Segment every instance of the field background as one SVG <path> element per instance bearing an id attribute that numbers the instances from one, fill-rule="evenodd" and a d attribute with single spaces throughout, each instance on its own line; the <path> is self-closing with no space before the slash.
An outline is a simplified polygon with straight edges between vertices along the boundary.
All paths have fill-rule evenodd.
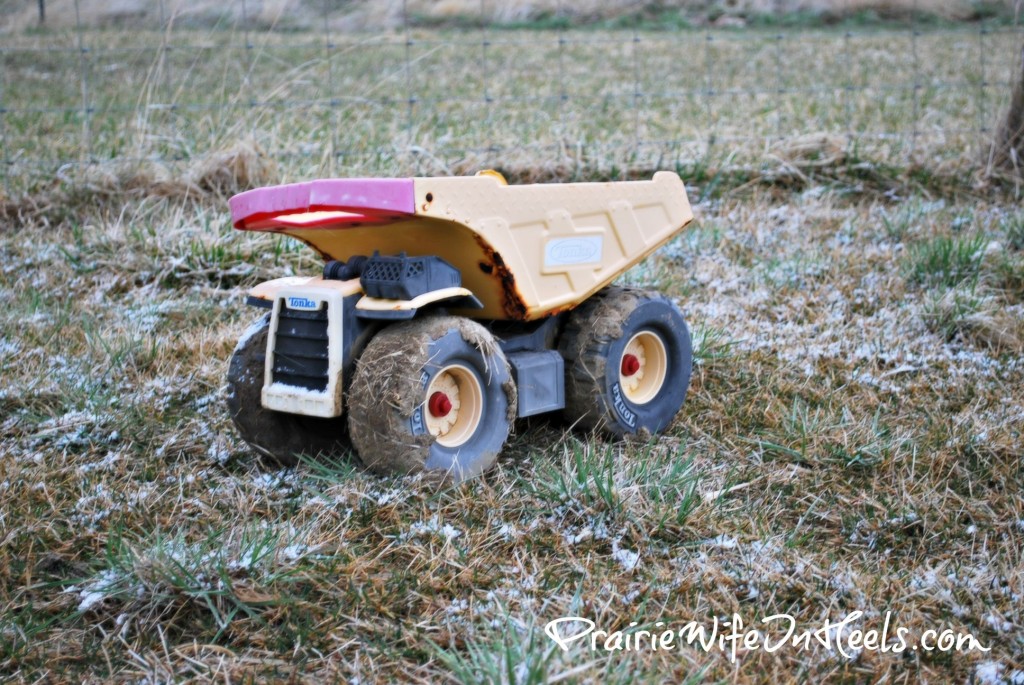
<path id="1" fill-rule="evenodd" d="M 134 0 L 119 3 L 51 2 L 43 31 L 33 3 L 6 3 L 1 101 L 3 187 L 15 193 L 57 180 L 91 184 L 186 176 L 190 166 L 244 143 L 279 165 L 280 180 L 335 174 L 456 173 L 497 166 L 516 177 L 615 177 L 675 166 L 686 167 L 688 177 L 711 172 L 800 179 L 802 168 L 845 168 L 865 176 L 908 167 L 934 176 L 974 169 L 985 159 L 987 141 L 1007 102 L 1019 60 L 1020 32 L 1014 6 L 1001 4 L 824 2 L 693 4 L 616 2 L 578 5 L 472 2 L 175 3 Z"/>
<path id="2" fill-rule="evenodd" d="M 35 3 L 0 1 L 0 300 L 0 676 L 15 680 L 461 682 L 1024 682 L 1022 427 L 1024 423 L 1024 217 L 1017 180 L 987 167 L 988 144 L 1020 67 L 1019 6 L 998 2 L 512 2 L 50 2 L 41 28 Z M 310 459 L 294 471 L 262 467 L 229 426 L 221 390 L 230 350 L 254 314 L 243 305 L 245 289 L 261 280 L 320 269 L 310 250 L 282 238 L 235 233 L 227 220 L 226 197 L 246 187 L 323 176 L 471 173 L 497 167 L 515 181 L 624 179 L 673 168 L 686 178 L 697 218 L 695 226 L 621 279 L 674 296 L 693 328 L 697 359 L 689 401 L 667 435 L 649 444 L 617 443 L 571 432 L 559 421 L 521 421 L 494 473 L 457 488 L 365 475 L 355 464 Z M 696 650 L 636 654 L 562 653 L 542 634 L 543 623 L 566 614 L 590 617 L 603 629 L 788 612 L 809 629 L 859 610 L 862 628 L 878 627 L 887 610 L 914 635 L 941 626 L 975 634 L 991 652 L 840 655 L 823 650 L 743 653 L 737 663 Z"/>

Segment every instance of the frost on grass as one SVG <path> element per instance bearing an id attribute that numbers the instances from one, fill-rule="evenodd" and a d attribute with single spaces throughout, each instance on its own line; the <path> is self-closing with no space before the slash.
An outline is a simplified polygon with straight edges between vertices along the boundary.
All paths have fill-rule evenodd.
<path id="1" fill-rule="evenodd" d="M 120 494 L 113 492 L 103 483 L 97 483 L 78 499 L 74 506 L 75 513 L 70 517 L 73 523 L 89 530 L 97 530 L 99 525 L 119 510 L 117 503 L 121 498 Z"/>
<path id="2" fill-rule="evenodd" d="M 612 541 L 612 557 L 625 571 L 630 572 L 636 569 L 640 562 L 641 558 L 640 553 L 621 546 L 619 540 L 616 539 Z"/>
<path id="3" fill-rule="evenodd" d="M 974 678 L 979 685 L 1024 685 L 1024 671 L 1020 670 L 1014 670 L 1010 673 L 1004 664 L 996 661 L 989 660 L 977 664 L 974 669 Z"/>
<path id="4" fill-rule="evenodd" d="M 447 522 L 443 522 L 435 515 L 425 521 L 414 521 L 405 532 L 401 535 L 401 539 L 405 539 L 425 537 L 427 538 L 436 537 L 446 541 L 451 541 L 462 536 L 462 532 Z"/>
<path id="5" fill-rule="evenodd" d="M 702 220 L 722 227 L 720 243 L 758 256 L 752 266 L 740 267 L 729 250 L 715 249 L 695 257 L 681 249 L 678 258 L 697 287 L 697 295 L 686 299 L 688 319 L 728 332 L 740 351 L 765 351 L 810 376 L 816 375 L 819 362 L 838 363 L 847 368 L 850 380 L 873 385 L 887 392 L 899 393 L 920 373 L 939 373 L 939 387 L 953 387 L 965 377 L 978 375 L 993 379 L 1016 368 L 1014 360 L 997 358 L 988 351 L 945 341 L 930 330 L 925 322 L 924 297 L 906 290 L 898 272 L 873 268 L 876 263 L 899 264 L 903 250 L 898 242 L 866 242 L 861 234 L 868 225 L 859 219 L 848 240 L 832 240 L 827 251 L 820 248 L 824 232 L 815 228 L 822 220 L 820 204 L 803 202 L 772 208 L 755 216 L 743 207 L 722 212 L 712 205 L 701 212 Z M 942 212 L 943 206 L 925 206 L 909 222 L 919 227 L 929 212 Z M 833 210 L 825 217 L 831 226 L 845 213 L 849 223 L 855 217 L 853 209 Z M 750 233 L 748 226 L 762 227 Z"/>
<path id="6" fill-rule="evenodd" d="M 149 607 L 192 602 L 213 612 L 217 621 L 225 625 L 231 620 L 229 612 L 211 604 L 209 599 L 227 597 L 229 602 L 243 602 L 235 587 L 271 585 L 297 565 L 315 557 L 323 545 L 311 537 L 310 531 L 299 531 L 289 526 L 265 525 L 215 532 L 200 540 L 190 541 L 181 536 L 167 537 L 157 535 L 149 540 L 121 541 L 108 554 L 110 565 L 82 583 L 66 588 L 63 593 L 78 595 L 78 612 L 97 611 L 108 605 L 118 607 L 123 611 L 142 611 Z"/>
<path id="7" fill-rule="evenodd" d="M 732 549 L 737 547 L 738 543 L 735 537 L 723 534 L 711 539 L 705 540 L 704 543 L 711 546 L 726 549 Z"/>
<path id="8" fill-rule="evenodd" d="M 75 410 L 45 420 L 38 424 L 37 429 L 33 437 L 33 444 L 38 445 L 50 444 L 57 449 L 81 446 L 95 439 L 103 439 L 109 441 L 112 434 L 103 432 L 106 426 L 111 423 L 112 417 L 97 411 Z"/>
<path id="9" fill-rule="evenodd" d="M 85 474 L 97 470 L 111 470 L 115 465 L 125 457 L 120 451 L 109 451 L 100 461 L 91 462 L 81 465 L 78 469 L 79 472 Z"/>
<path id="10" fill-rule="evenodd" d="M 82 612 L 90 611 L 110 596 L 122 591 L 126 576 L 115 570 L 109 569 L 102 572 L 85 583 L 81 589 L 75 586 L 64 589 L 65 593 L 77 594 L 81 600 L 77 607 L 77 611 Z"/>
<path id="11" fill-rule="evenodd" d="M 983 619 L 986 625 L 994 631 L 998 633 L 1005 633 L 1010 632 L 1013 628 L 1013 624 L 1004 618 L 995 614 L 990 613 L 983 616 Z"/>
<path id="12" fill-rule="evenodd" d="M 5 357 L 12 356 L 21 351 L 21 344 L 15 340 L 10 340 L 5 337 L 0 338 L 0 357 Z"/>
<path id="13" fill-rule="evenodd" d="M 714 201 L 697 207 L 698 224 L 630 275 L 676 298 L 685 311 L 700 359 L 686 406 L 667 435 L 645 450 L 566 433 L 564 424 L 530 421 L 508 447 L 494 472 L 461 488 L 440 490 L 420 479 L 384 480 L 356 471 L 320 483 L 306 463 L 291 471 L 263 468 L 239 446 L 220 391 L 231 350 L 253 316 L 241 306 L 245 288 L 212 292 L 220 267 L 182 262 L 196 236 L 196 216 L 175 219 L 141 246 L 100 220 L 88 225 L 73 256 L 88 268 L 76 271 L 55 243 L 67 227 L 4 235 L 0 288 L 12 306 L 0 347 L 6 354 L 0 413 L 0 525 L 35 582 L 23 588 L 24 570 L 0 579 L 34 604 L 48 627 L 30 643 L 25 661 L 81 668 L 74 642 L 110 656 L 115 680 L 186 680 L 216 672 L 232 679 L 261 679 L 252 669 L 301 663 L 310 680 L 448 680 L 452 675 L 438 654 L 511 656 L 511 672 L 548 653 L 547 637 L 531 645 L 530 620 L 590 616 L 603 628 L 739 613 L 748 619 L 792 611 L 803 628 L 862 609 L 865 627 L 877 625 L 879 608 L 893 607 L 895 621 L 919 633 L 941 616 L 976 633 L 994 652 L 934 661 L 928 675 L 942 682 L 1018 682 L 1021 615 L 1019 449 L 1024 407 L 1018 388 L 1024 363 L 971 337 L 941 335 L 927 318 L 928 290 L 909 282 L 901 267 L 912 244 L 953 232 L 987 231 L 1001 219 L 980 203 L 918 200 L 848 202 L 821 189 L 777 200 Z M 919 662 L 875 653 L 848 665 L 784 650 L 770 657 L 748 653 L 738 664 L 695 652 L 680 660 L 639 653 L 628 661 L 566 660 L 562 680 L 678 681 L 700 670 L 706 679 L 751 682 L 840 678 L 919 680 Z M 273 264 L 276 237 L 238 234 L 221 235 Z M 315 274 L 315 259 L 294 254 L 267 271 Z M 38 300 L 39 294 L 94 287 L 105 299 Z M 695 477 L 702 479 L 695 510 L 683 504 Z M 1024 306 L 1002 307 L 1011 319 L 1024 317 Z M 356 645 L 364 661 L 349 659 L 346 645 Z"/>

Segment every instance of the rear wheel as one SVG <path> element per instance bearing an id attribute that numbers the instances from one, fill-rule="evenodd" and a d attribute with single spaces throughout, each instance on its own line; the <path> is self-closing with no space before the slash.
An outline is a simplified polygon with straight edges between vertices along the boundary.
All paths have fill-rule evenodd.
<path id="1" fill-rule="evenodd" d="M 517 398 L 507 361 L 492 335 L 479 324 L 459 317 L 442 316 L 425 318 L 389 326 L 371 340 L 358 361 L 349 393 L 349 423 L 351 439 L 362 461 L 374 472 L 385 474 L 435 472 L 457 482 L 480 474 L 494 463 L 509 433 Z"/>
<path id="2" fill-rule="evenodd" d="M 227 378 L 227 403 L 230 415 L 241 437 L 264 457 L 273 462 L 285 466 L 296 465 L 299 455 L 340 454 L 347 449 L 345 417 L 327 419 L 302 416 L 270 410 L 263 407 L 261 397 L 264 380 L 264 366 L 270 317 L 268 313 L 252 325 L 241 338 L 231 358 Z"/>
<path id="3" fill-rule="evenodd" d="M 558 348 L 566 361 L 566 406 L 564 414 L 568 420 L 586 429 L 599 429 L 614 436 L 647 432 L 653 434 L 661 433 L 669 426 L 685 400 L 692 369 L 692 355 L 689 331 L 677 307 L 661 294 L 634 288 L 609 287 L 594 296 L 571 313 Z"/>

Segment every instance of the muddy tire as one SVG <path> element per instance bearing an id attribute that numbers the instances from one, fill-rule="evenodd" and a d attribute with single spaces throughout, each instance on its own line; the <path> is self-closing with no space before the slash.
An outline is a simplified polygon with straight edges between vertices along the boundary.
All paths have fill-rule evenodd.
<path id="1" fill-rule="evenodd" d="M 241 437 L 268 461 L 284 466 L 296 465 L 300 454 L 314 456 L 323 454 L 336 455 L 346 451 L 348 444 L 346 433 L 347 424 L 344 417 L 328 419 L 309 417 L 268 410 L 262 406 L 261 395 L 264 379 L 264 367 L 270 316 L 268 313 L 252 325 L 241 338 L 231 358 L 227 378 L 227 404 L 230 415 Z"/>
<path id="2" fill-rule="evenodd" d="M 349 393 L 349 425 L 351 440 L 361 460 L 371 470 L 382 475 L 430 472 L 455 482 L 478 476 L 494 463 L 508 435 L 516 407 L 516 392 L 507 361 L 492 335 L 478 323 L 459 317 L 436 316 L 395 324 L 384 329 L 371 340 L 358 361 Z"/>
<path id="3" fill-rule="evenodd" d="M 607 287 L 571 313 L 560 341 L 559 350 L 566 362 L 566 406 L 563 413 L 568 421 L 585 430 L 597 429 L 613 436 L 632 434 L 658 434 L 668 427 L 682 406 L 688 389 L 692 368 L 691 339 L 682 315 L 674 304 L 660 294 L 635 288 Z"/>

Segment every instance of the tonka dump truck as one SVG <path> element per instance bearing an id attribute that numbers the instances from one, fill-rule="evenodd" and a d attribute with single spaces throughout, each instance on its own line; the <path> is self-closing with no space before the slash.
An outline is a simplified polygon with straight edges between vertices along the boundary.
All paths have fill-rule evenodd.
<path id="1" fill-rule="evenodd" d="M 235 228 L 282 233 L 303 241 L 324 256 L 322 276 L 271 280 L 251 289 L 247 303 L 267 310 L 239 340 L 228 371 L 228 406 L 240 435 L 263 455 L 288 465 L 299 455 L 345 450 L 349 442 L 367 468 L 379 473 L 441 472 L 454 481 L 476 476 L 495 462 L 515 418 L 559 411 L 574 426 L 616 435 L 663 432 L 683 405 L 691 374 L 691 338 L 681 314 L 673 302 L 654 292 L 608 284 L 673 237 L 693 219 L 682 180 L 672 172 L 657 172 L 650 181 L 509 186 L 496 171 L 475 176 L 395 179 L 328 179 L 251 190 L 229 200 Z"/>

